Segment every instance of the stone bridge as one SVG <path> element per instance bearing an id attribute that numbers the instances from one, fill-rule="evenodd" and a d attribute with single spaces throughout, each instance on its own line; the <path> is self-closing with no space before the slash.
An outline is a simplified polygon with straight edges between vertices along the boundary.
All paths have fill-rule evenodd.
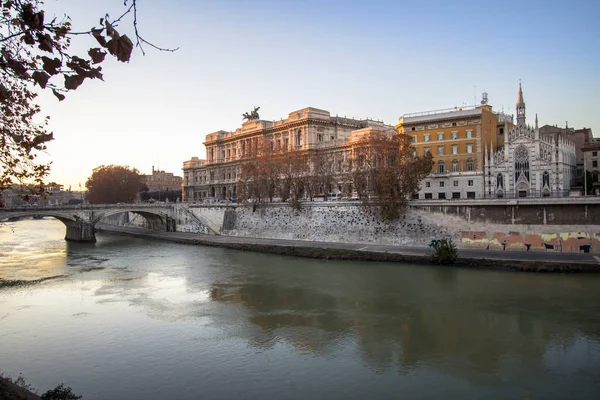
<path id="1" fill-rule="evenodd" d="M 176 231 L 177 222 L 182 214 L 192 218 L 196 224 L 207 234 L 219 234 L 221 225 L 216 224 L 202 216 L 191 213 L 185 204 L 174 203 L 170 204 L 156 204 L 134 203 L 132 204 L 104 204 L 65 206 L 22 207 L 0 208 L 0 221 L 11 219 L 16 219 L 31 216 L 47 216 L 56 218 L 65 224 L 66 228 L 65 240 L 84 242 L 95 242 L 95 225 L 104 218 L 123 213 L 135 213 L 141 215 L 147 222 L 148 228 L 157 230 L 162 229 L 169 231 Z"/>

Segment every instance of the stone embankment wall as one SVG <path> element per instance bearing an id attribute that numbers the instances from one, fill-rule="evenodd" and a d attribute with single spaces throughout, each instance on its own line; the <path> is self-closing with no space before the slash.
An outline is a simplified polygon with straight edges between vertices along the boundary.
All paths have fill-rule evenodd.
<path id="1" fill-rule="evenodd" d="M 264 204 L 257 207 L 226 204 L 189 206 L 189 210 L 221 227 L 220 233 L 224 235 L 316 241 L 369 243 L 426 246 L 432 239 L 451 238 L 461 247 L 487 247 L 514 250 L 580 252 L 587 251 L 600 253 L 600 202 L 583 204 L 566 201 L 542 205 L 538 202 L 514 201 L 477 202 L 413 203 L 398 221 L 389 224 L 380 221 L 376 213 L 366 209 L 358 202 L 324 202 L 304 203 L 297 210 L 286 204 Z"/>

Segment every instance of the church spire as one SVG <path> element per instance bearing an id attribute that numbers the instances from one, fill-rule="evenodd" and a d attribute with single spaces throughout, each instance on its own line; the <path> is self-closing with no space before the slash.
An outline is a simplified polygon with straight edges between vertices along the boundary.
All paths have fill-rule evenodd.
<path id="1" fill-rule="evenodd" d="M 517 124 L 520 125 L 525 125 L 525 103 L 524 101 L 522 87 L 521 82 L 519 82 L 519 89 L 517 102 L 516 106 L 517 112 Z"/>

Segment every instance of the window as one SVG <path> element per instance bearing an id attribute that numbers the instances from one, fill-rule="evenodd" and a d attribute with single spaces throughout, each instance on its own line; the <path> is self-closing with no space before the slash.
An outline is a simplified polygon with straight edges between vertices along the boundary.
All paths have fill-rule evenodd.
<path id="1" fill-rule="evenodd" d="M 422 137 L 424 137 L 424 142 L 429 142 L 430 140 L 430 134 L 426 134 Z"/>
<path id="2" fill-rule="evenodd" d="M 598 152 L 597 151 L 593 151 L 592 153 L 592 157 L 597 157 Z"/>
<path id="3" fill-rule="evenodd" d="M 288 149 L 289 145 L 289 140 L 286 136 L 286 138 L 284 138 L 284 148 L 287 149 Z"/>
<path id="4" fill-rule="evenodd" d="M 432 193 L 425 193 L 425 199 L 432 199 Z"/>
<path id="5" fill-rule="evenodd" d="M 457 181 L 453 181 L 453 185 L 454 187 L 458 187 L 459 186 L 459 182 Z"/>
<path id="6" fill-rule="evenodd" d="M 296 138 L 296 144 L 298 147 L 302 146 L 302 134 L 301 130 L 298 130 Z"/>
<path id="7" fill-rule="evenodd" d="M 437 140 L 440 141 L 444 140 L 444 134 L 443 132 L 439 132 L 437 135 Z"/>
<path id="8" fill-rule="evenodd" d="M 458 139 L 458 131 L 452 131 L 451 133 L 451 137 L 453 140 Z"/>
<path id="9" fill-rule="evenodd" d="M 444 147 L 443 145 L 441 146 L 437 146 L 437 155 L 444 155 Z"/>
<path id="10" fill-rule="evenodd" d="M 472 137 L 472 130 L 467 130 L 466 133 L 466 137 L 467 139 L 471 139 Z"/>
<path id="11" fill-rule="evenodd" d="M 413 195 L 412 193 L 412 198 L 413 200 L 417 200 L 419 199 L 419 195 L 418 193 L 414 193 Z"/>
<path id="12" fill-rule="evenodd" d="M 275 147 L 273 146 L 275 146 L 273 141 L 271 139 L 270 144 L 270 150 L 273 151 Z"/>
<path id="13" fill-rule="evenodd" d="M 323 142 L 323 134 L 318 134 L 317 137 L 317 141 L 319 142 Z"/>
<path id="14" fill-rule="evenodd" d="M 425 182 L 425 185 L 428 189 L 430 186 L 430 182 Z"/>
<path id="15" fill-rule="evenodd" d="M 417 136 L 415 135 L 416 136 L 411 136 L 411 142 L 414 143 L 412 144 L 417 143 Z"/>
<path id="16" fill-rule="evenodd" d="M 425 155 L 431 151 L 431 148 L 429 147 L 424 147 L 423 150 L 423 154 Z"/>
<path id="17" fill-rule="evenodd" d="M 598 168 L 598 162 L 597 160 L 593 160 L 592 163 L 592 167 L 596 168 L 597 166 Z"/>
<path id="18" fill-rule="evenodd" d="M 453 159 L 452 162 L 452 172 L 460 172 L 460 165 L 458 160 L 457 159 Z"/>
<path id="19" fill-rule="evenodd" d="M 499 130 L 499 134 L 501 135 L 504 134 L 504 128 L 500 128 Z"/>
<path id="20" fill-rule="evenodd" d="M 444 173 L 445 171 L 445 162 L 443 160 L 439 160 L 438 163 L 437 172 L 440 173 Z"/>
<path id="21" fill-rule="evenodd" d="M 460 193 L 461 192 L 452 192 L 452 199 L 459 199 L 461 198 Z"/>
<path id="22" fill-rule="evenodd" d="M 439 192 L 438 195 L 438 199 L 446 199 L 446 194 L 443 192 Z"/>
<path id="23" fill-rule="evenodd" d="M 452 125 L 453 127 L 456 126 L 456 122 L 453 122 Z"/>
<path id="24" fill-rule="evenodd" d="M 471 180 L 468 180 L 468 186 L 473 186 L 473 182 L 475 181 Z"/>
<path id="25" fill-rule="evenodd" d="M 466 151 L 468 154 L 472 154 L 473 153 L 473 149 L 474 145 L 472 144 L 467 144 L 466 147 Z"/>
<path id="26" fill-rule="evenodd" d="M 415 131 L 415 127 L 412 127 L 411 130 L 414 131 Z"/>
<path id="27" fill-rule="evenodd" d="M 453 155 L 457 155 L 458 153 L 458 147 L 460 146 L 456 145 L 452 145 L 452 153 Z"/>
<path id="28" fill-rule="evenodd" d="M 469 171 L 474 171 L 474 160 L 470 158 L 466 160 L 466 170 Z"/>
<path id="29" fill-rule="evenodd" d="M 444 181 L 440 181 L 439 183 L 439 187 L 444 187 L 445 186 L 445 182 Z"/>
<path id="30" fill-rule="evenodd" d="M 334 140 L 335 138 L 334 134 L 333 136 L 332 134 L 330 137 L 330 140 Z"/>
<path id="31" fill-rule="evenodd" d="M 467 199 L 475 199 L 476 195 L 475 197 L 475 192 L 467 192 Z"/>

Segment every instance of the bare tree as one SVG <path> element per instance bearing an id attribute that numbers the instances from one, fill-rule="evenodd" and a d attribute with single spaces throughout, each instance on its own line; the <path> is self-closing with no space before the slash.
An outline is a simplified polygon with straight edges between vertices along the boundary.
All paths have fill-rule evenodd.
<path id="1" fill-rule="evenodd" d="M 380 132 L 376 131 L 364 136 L 354 147 L 353 152 L 354 159 L 351 173 L 353 184 L 363 204 L 379 206 L 381 220 L 387 221 L 396 220 L 407 206 L 409 198 L 419 190 L 420 181 L 430 173 L 433 163 L 431 153 L 421 157 L 416 156 L 414 147 L 412 147 L 408 138 L 404 135 L 400 135 L 394 132 Z"/>

